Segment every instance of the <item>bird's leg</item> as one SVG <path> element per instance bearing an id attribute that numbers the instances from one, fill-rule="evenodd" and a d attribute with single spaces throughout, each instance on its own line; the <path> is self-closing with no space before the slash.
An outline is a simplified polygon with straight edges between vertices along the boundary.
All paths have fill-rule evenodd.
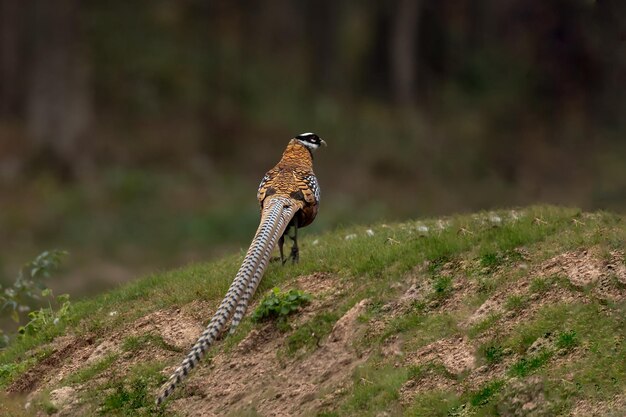
<path id="1" fill-rule="evenodd" d="M 291 250 L 290 256 L 292 260 L 292 263 L 297 263 L 299 260 L 299 249 L 297 243 L 297 222 L 294 222 L 293 231 L 294 229 L 293 236 L 288 236 L 292 239 L 293 243 Z"/>
<path id="2" fill-rule="evenodd" d="M 280 256 L 281 257 L 271 257 L 269 261 L 271 262 L 275 262 L 280 261 L 282 266 L 283 265 L 284 265 L 286 261 L 284 258 L 283 246 L 284 244 L 284 233 L 279 239 L 277 243 L 279 248 Z"/>
<path id="3" fill-rule="evenodd" d="M 284 257 L 283 247 L 284 245 L 284 234 L 279 238 L 278 245 L 279 243 L 280 260 L 282 265 L 284 265 L 286 261 Z"/>

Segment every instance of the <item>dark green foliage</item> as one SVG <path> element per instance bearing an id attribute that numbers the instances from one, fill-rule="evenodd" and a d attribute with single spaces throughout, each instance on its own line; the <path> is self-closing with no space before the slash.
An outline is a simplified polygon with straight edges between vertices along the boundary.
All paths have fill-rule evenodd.
<path id="1" fill-rule="evenodd" d="M 448 297 L 452 290 L 452 278 L 448 276 L 437 276 L 433 283 L 434 297 L 439 299 Z"/>
<path id="2" fill-rule="evenodd" d="M 127 386 L 120 382 L 116 383 L 114 387 L 114 392 L 105 398 L 100 412 L 104 415 L 114 412 L 121 412 L 125 415 L 133 415 L 135 410 L 151 405 L 152 401 L 148 396 L 148 389 L 146 380 L 142 378 L 136 378 Z"/>
<path id="3" fill-rule="evenodd" d="M 252 316 L 252 320 L 256 322 L 269 319 L 286 317 L 299 309 L 303 305 L 308 304 L 311 300 L 311 295 L 299 290 L 292 289 L 285 293 L 280 291 L 279 287 L 275 287 L 270 293 L 269 295 L 265 296 L 255 311 Z"/>
<path id="4" fill-rule="evenodd" d="M 524 377 L 530 374 L 544 365 L 549 361 L 552 356 L 552 352 L 544 350 L 537 354 L 529 357 L 524 357 L 512 365 L 509 371 L 509 375 L 516 377 Z"/>
<path id="5" fill-rule="evenodd" d="M 504 349 L 501 345 L 494 343 L 489 343 L 480 347 L 479 351 L 481 355 L 489 364 L 498 363 L 501 361 L 504 356 Z"/>
<path id="6" fill-rule="evenodd" d="M 496 268 L 502 265 L 509 265 L 522 260 L 523 258 L 522 254 L 519 251 L 512 248 L 510 248 L 503 251 L 487 252 L 481 255 L 479 259 L 479 263 L 482 268 L 484 268 L 484 274 L 492 271 Z"/>
<path id="7" fill-rule="evenodd" d="M 491 269 L 501 264 L 502 260 L 502 258 L 496 253 L 490 252 L 483 254 L 480 258 L 480 263 L 481 267 Z"/>
<path id="8" fill-rule="evenodd" d="M 481 406 L 485 405 L 490 402 L 494 395 L 498 393 L 504 385 L 506 383 L 502 380 L 496 380 L 489 383 L 479 390 L 470 394 L 470 398 L 469 401 L 472 406 Z"/>
<path id="9" fill-rule="evenodd" d="M 568 330 L 570 331 L 565 331 L 558 334 L 556 342 L 556 347 L 563 349 L 571 349 L 579 344 L 579 340 L 576 331 L 572 330 Z"/>

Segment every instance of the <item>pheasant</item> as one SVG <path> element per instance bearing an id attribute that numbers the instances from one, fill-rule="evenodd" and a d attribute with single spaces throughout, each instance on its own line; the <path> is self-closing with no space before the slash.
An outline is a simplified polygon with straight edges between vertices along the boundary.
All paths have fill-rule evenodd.
<path id="1" fill-rule="evenodd" d="M 261 218 L 258 228 L 241 266 L 223 300 L 206 328 L 182 363 L 174 372 L 163 386 L 155 401 L 157 405 L 161 404 L 198 363 L 210 346 L 223 332 L 227 323 L 232 317 L 229 333 L 233 333 L 242 319 L 270 260 L 273 249 L 278 243 L 280 254 L 280 259 L 283 265 L 290 259 L 295 263 L 299 261 L 299 250 L 297 242 L 297 230 L 312 223 L 317 214 L 320 197 L 320 190 L 317 179 L 313 171 L 313 152 L 327 143 L 314 133 L 303 133 L 290 140 L 278 164 L 265 174 L 258 188 L 257 197 L 260 204 Z M 293 243 L 289 258 L 285 258 L 283 248 L 286 235 Z"/>

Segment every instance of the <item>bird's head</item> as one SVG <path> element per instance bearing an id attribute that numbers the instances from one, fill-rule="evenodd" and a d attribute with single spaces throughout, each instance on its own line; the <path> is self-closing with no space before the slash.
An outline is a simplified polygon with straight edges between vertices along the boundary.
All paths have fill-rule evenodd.
<path id="1" fill-rule="evenodd" d="M 310 133 L 303 133 L 295 137 L 296 142 L 297 141 L 307 148 L 312 151 L 317 150 L 321 145 L 326 146 L 326 142 L 317 135 L 309 132 Z"/>

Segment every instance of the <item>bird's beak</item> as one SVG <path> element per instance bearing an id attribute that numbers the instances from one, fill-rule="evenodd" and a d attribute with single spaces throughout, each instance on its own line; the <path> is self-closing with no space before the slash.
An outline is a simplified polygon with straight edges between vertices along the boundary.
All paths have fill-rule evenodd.
<path id="1" fill-rule="evenodd" d="M 320 139 L 320 143 L 325 147 L 327 146 L 327 143 L 322 139 Z"/>

